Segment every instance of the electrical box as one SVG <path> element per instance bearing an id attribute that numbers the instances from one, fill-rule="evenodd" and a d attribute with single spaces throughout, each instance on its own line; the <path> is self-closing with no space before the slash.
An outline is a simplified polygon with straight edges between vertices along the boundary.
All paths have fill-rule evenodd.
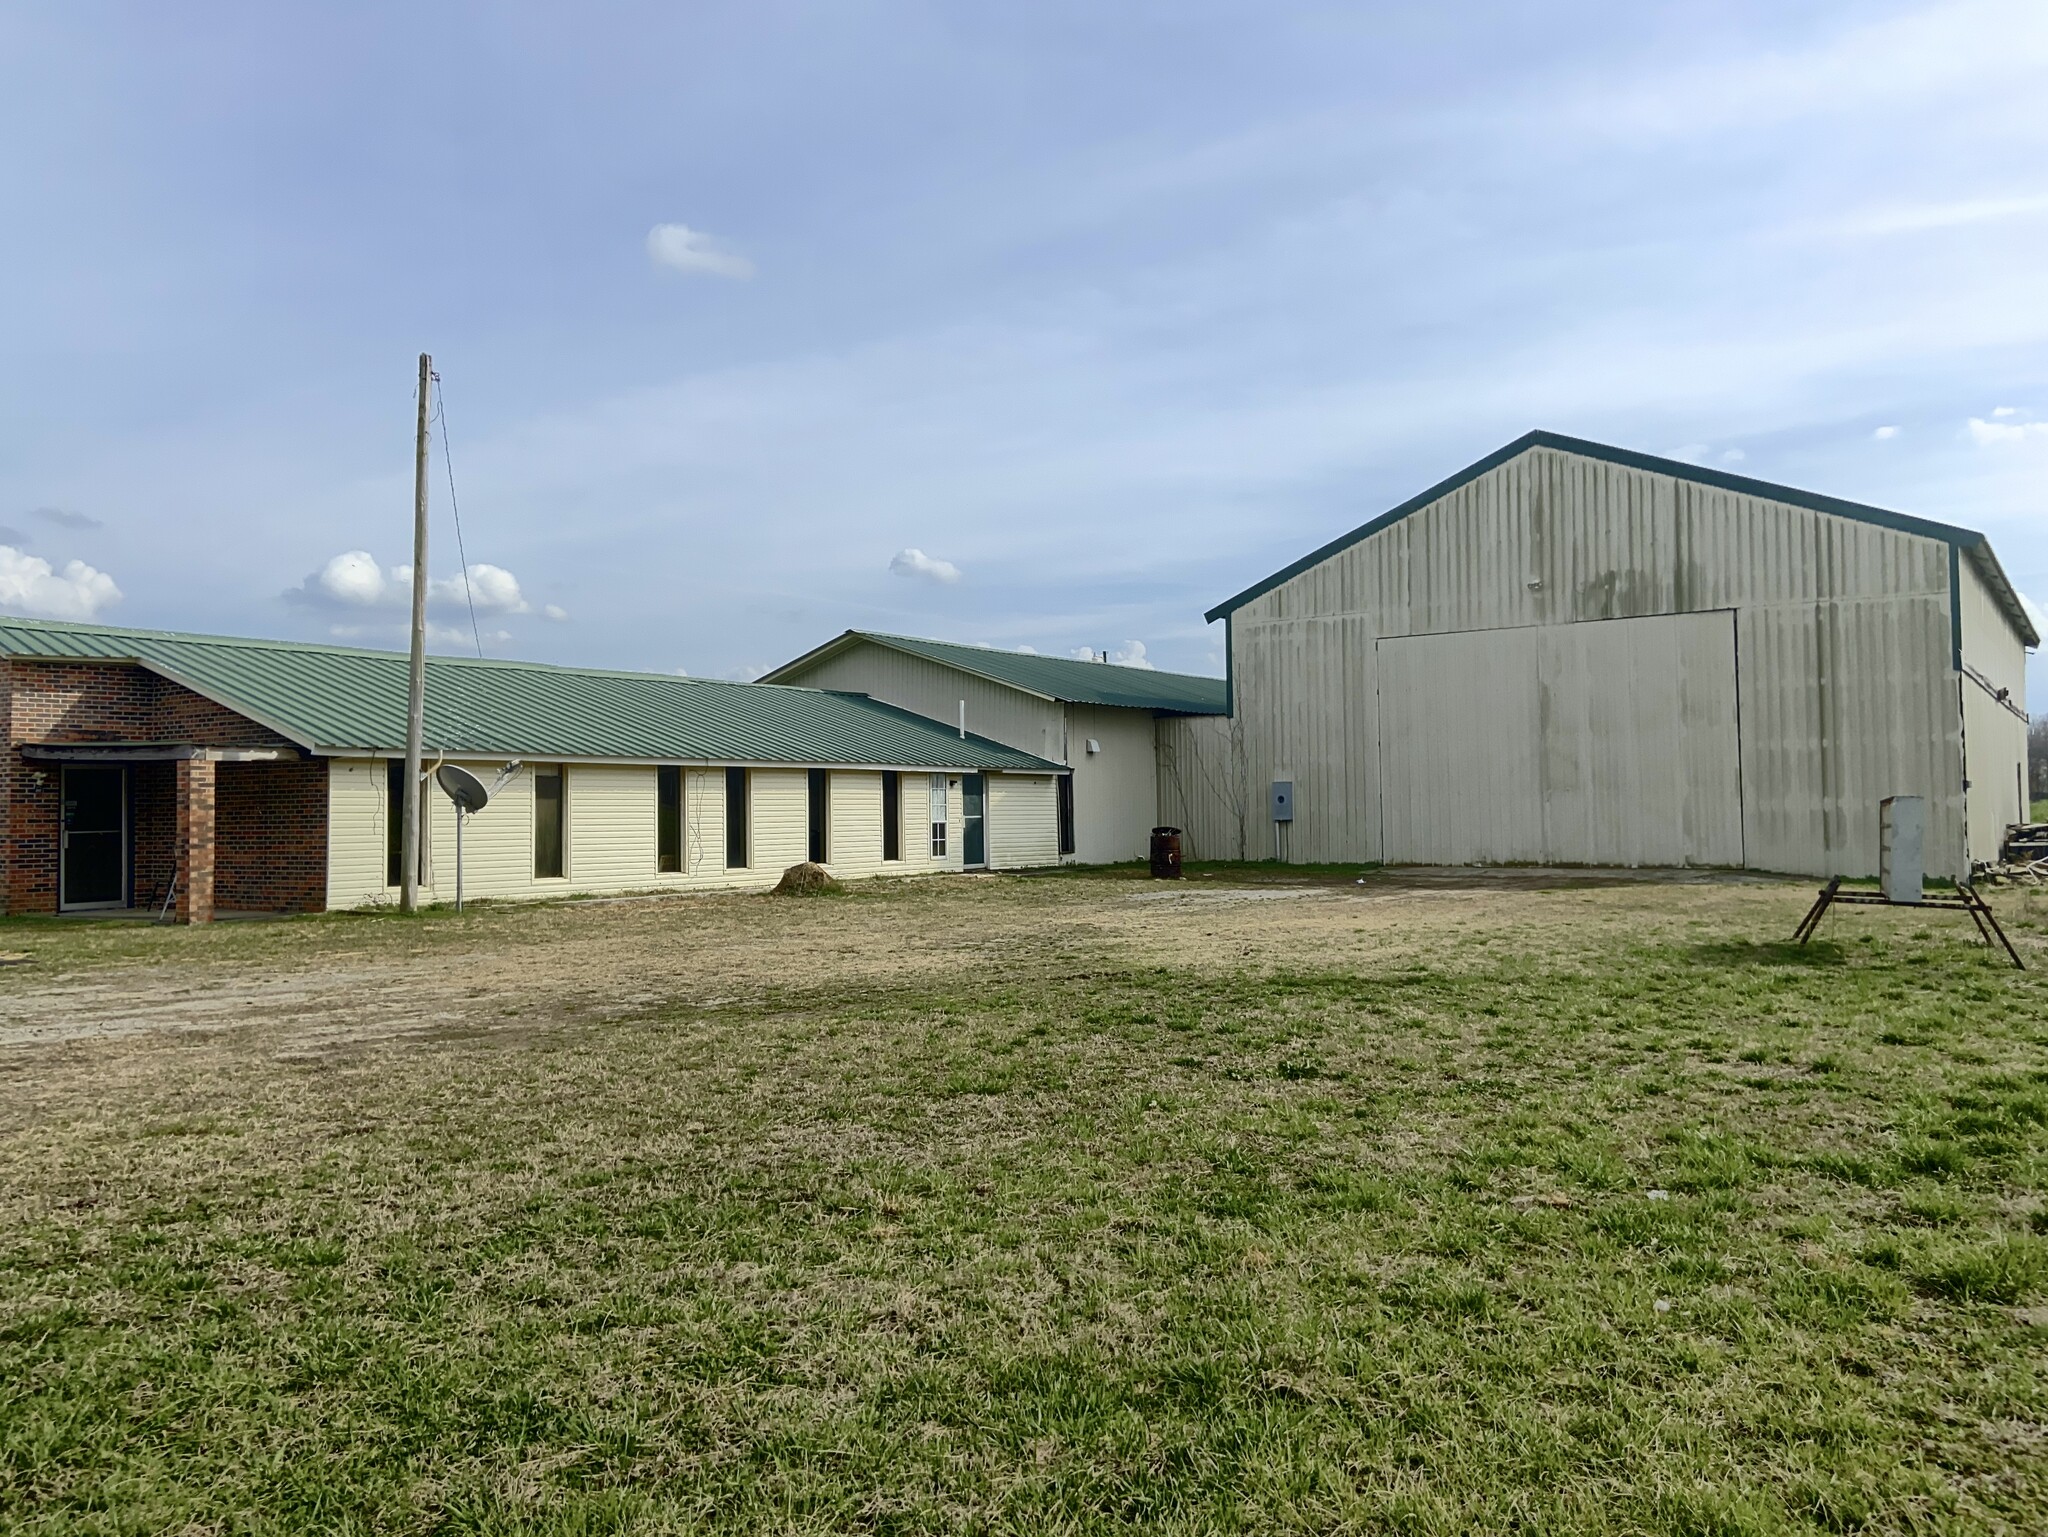
<path id="1" fill-rule="evenodd" d="M 1272 821 L 1280 823 L 1291 822 L 1294 814 L 1294 786 L 1292 780 L 1275 780 L 1270 785 L 1270 813 Z"/>
<path id="2" fill-rule="evenodd" d="M 1885 899 L 1893 903 L 1917 905 L 1923 901 L 1925 806 L 1924 797 L 1907 795 L 1888 797 L 1880 802 L 1879 877 Z"/>

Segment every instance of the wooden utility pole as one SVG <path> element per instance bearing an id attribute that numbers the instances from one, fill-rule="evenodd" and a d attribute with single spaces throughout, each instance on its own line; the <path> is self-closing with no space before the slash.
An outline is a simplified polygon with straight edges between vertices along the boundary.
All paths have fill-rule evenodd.
<path id="1" fill-rule="evenodd" d="M 409 914 L 417 911 L 421 834 L 425 661 L 425 620 L 428 574 L 428 481 L 429 405 L 432 376 L 430 355 L 422 353 L 419 360 L 408 716 L 404 773 L 401 850 L 401 910 Z"/>

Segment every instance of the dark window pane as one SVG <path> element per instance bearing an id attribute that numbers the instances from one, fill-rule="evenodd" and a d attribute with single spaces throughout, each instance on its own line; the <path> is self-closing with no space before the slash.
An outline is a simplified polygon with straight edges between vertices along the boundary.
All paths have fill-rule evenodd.
<path id="1" fill-rule="evenodd" d="M 402 880 L 403 805 L 404 767 L 403 760 L 392 760 L 387 766 L 387 886 L 399 886 Z"/>
<path id="2" fill-rule="evenodd" d="M 657 863 L 659 873 L 680 873 L 683 869 L 682 769 L 678 766 L 662 766 L 657 769 Z"/>
<path id="3" fill-rule="evenodd" d="M 564 812 L 565 808 L 565 770 L 561 765 L 535 768 L 535 878 L 560 878 L 565 872 Z"/>
<path id="4" fill-rule="evenodd" d="M 811 769 L 808 778 L 808 842 L 807 857 L 813 863 L 826 864 L 828 854 L 827 821 L 829 810 L 828 771 L 823 769 Z"/>
<path id="5" fill-rule="evenodd" d="M 882 858 L 887 862 L 901 861 L 901 795 L 900 774 L 896 771 L 884 771 L 882 775 Z"/>
<path id="6" fill-rule="evenodd" d="M 1076 849 L 1073 779 L 1071 775 L 1061 775 L 1057 780 L 1058 849 L 1061 855 L 1072 855 Z"/>
<path id="7" fill-rule="evenodd" d="M 748 796 L 749 774 L 745 768 L 728 768 L 726 772 L 726 863 L 728 868 L 746 868 L 750 865 Z"/>

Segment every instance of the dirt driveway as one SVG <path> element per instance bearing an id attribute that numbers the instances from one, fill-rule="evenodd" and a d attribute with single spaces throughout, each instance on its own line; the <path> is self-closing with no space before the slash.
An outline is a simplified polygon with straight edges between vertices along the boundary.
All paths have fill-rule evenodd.
<path id="1" fill-rule="evenodd" d="M 1412 870 L 1352 882 L 1217 877 L 1169 884 L 1116 877 L 1003 877 L 873 883 L 843 897 L 805 900 L 726 894 L 439 912 L 412 923 L 381 915 L 179 930 L 136 925 L 45 923 L 11 926 L 0 947 L 18 960 L 0 969 L 0 1050 L 159 1032 L 249 1030 L 283 1053 L 318 1051 L 347 1041 L 629 1013 L 658 1002 L 714 1003 L 977 969 L 1006 986 L 1102 964 L 1211 968 L 1354 966 L 1364 951 L 1383 964 L 1501 935 L 1567 949 L 1628 926 L 1648 938 L 1694 925 L 1770 939 L 1788 933 L 1807 896 L 1804 883 L 1719 876 L 1623 873 Z"/>

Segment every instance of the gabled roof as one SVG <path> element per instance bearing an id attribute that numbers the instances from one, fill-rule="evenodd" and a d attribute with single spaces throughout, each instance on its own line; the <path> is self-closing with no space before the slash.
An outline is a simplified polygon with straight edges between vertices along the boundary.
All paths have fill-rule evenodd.
<path id="1" fill-rule="evenodd" d="M 431 657 L 426 666 L 426 741 L 429 751 L 546 759 L 826 765 L 1051 772 L 1059 765 L 854 693 L 510 661 Z M 132 662 L 207 697 L 319 755 L 387 755 L 404 751 L 408 663 L 405 654 L 353 648 L 0 617 L 0 657 Z"/>
<path id="2" fill-rule="evenodd" d="M 1529 433 L 1346 534 L 1321 547 L 1208 611 L 1204 617 L 1212 623 L 1353 545 L 1368 538 L 1532 449 L 1547 448 L 1750 496 L 1785 503 L 1947 543 L 1972 561 L 2024 643 L 2036 648 L 2041 641 L 1983 533 L 1799 489 L 1537 429 Z"/>
<path id="3" fill-rule="evenodd" d="M 1054 701 L 1142 709 L 1168 713 L 1220 715 L 1228 713 L 1226 680 L 1220 679 L 874 632 L 850 630 L 765 675 L 764 682 L 785 678 L 864 642 L 927 659 L 1002 685 Z"/>

